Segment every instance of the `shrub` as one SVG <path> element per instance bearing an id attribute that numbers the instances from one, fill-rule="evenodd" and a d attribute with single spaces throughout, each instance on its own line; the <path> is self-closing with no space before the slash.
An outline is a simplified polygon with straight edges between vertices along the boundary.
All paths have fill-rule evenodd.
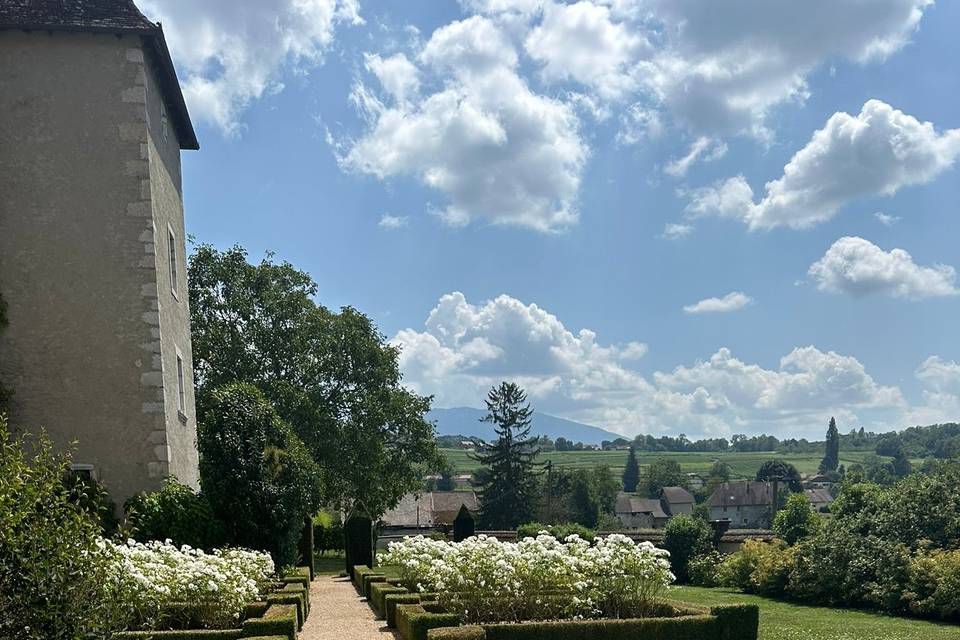
<path id="1" fill-rule="evenodd" d="M 456 544 L 434 541 L 419 536 L 390 544 L 383 562 L 399 566 L 404 583 L 419 591 L 435 591 L 447 611 L 460 613 L 468 622 L 513 621 L 573 615 L 616 617 L 644 615 L 653 609 L 673 578 L 665 552 L 648 543 L 637 544 L 627 537 L 616 533 L 599 539 L 592 545 L 576 536 L 570 536 L 564 544 L 546 534 L 512 543 L 481 535 Z M 558 592 L 570 593 L 561 601 L 547 601 L 543 595 Z"/>
<path id="2" fill-rule="evenodd" d="M 783 543 L 769 543 L 766 552 L 760 555 L 750 579 L 754 592 L 762 595 L 773 596 L 780 596 L 784 595 L 789 578 L 795 566 L 796 560 L 796 547 L 787 547 Z"/>
<path id="3" fill-rule="evenodd" d="M 347 572 L 351 572 L 353 567 L 360 566 L 373 567 L 375 558 L 374 551 L 373 524 L 370 518 L 359 515 L 353 515 L 345 522 L 345 559 Z"/>
<path id="4" fill-rule="evenodd" d="M 918 555 L 911 563 L 909 587 L 906 596 L 909 608 L 915 614 L 946 619 L 960 619 L 960 549 L 951 551 L 935 551 L 931 553 Z"/>
<path id="5" fill-rule="evenodd" d="M 811 509 L 809 498 L 803 493 L 793 493 L 788 498 L 783 508 L 776 514 L 773 524 L 773 529 L 779 537 L 791 545 L 816 533 L 819 529 L 821 522 L 820 516 Z"/>
<path id="6" fill-rule="evenodd" d="M 225 535 L 222 523 L 214 516 L 212 508 L 204 495 L 197 493 L 172 477 L 165 480 L 160 490 L 149 494 L 137 494 L 126 503 L 126 525 L 132 538 L 141 542 L 156 540 L 170 540 L 175 546 L 188 545 L 194 548 L 209 550 L 224 544 Z"/>
<path id="7" fill-rule="evenodd" d="M 201 485 L 219 519 L 224 523 L 229 541 L 240 546 L 269 551 L 278 566 L 294 565 L 298 554 L 297 545 L 305 517 L 315 512 L 319 501 L 319 470 L 303 445 L 258 389 L 249 384 L 231 383 L 213 391 L 206 404 L 198 430 Z"/>
<path id="8" fill-rule="evenodd" d="M 713 549 L 712 541 L 713 535 L 711 528 L 705 521 L 687 515 L 681 514 L 670 519 L 665 528 L 663 545 L 670 555 L 670 563 L 673 572 L 679 582 L 684 583 L 689 579 L 687 568 L 690 559 L 708 552 Z"/>
<path id="9" fill-rule="evenodd" d="M 177 603 L 188 603 L 194 608 L 191 617 L 203 627 L 220 628 L 231 626 L 239 620 L 249 602 L 256 601 L 266 588 L 274 570 L 273 562 L 268 554 L 236 549 L 217 550 L 210 554 L 185 546 L 180 548 L 156 541 L 144 544 L 129 540 L 122 545 L 106 541 L 101 543 L 104 552 L 112 561 L 112 579 L 118 586 L 117 600 L 128 612 L 128 626 L 153 630 L 162 624 L 167 606 Z"/>
<path id="10" fill-rule="evenodd" d="M 759 540 L 746 540 L 738 551 L 726 557 L 723 561 L 719 571 L 721 585 L 737 588 L 749 593 L 754 592 L 755 588 L 752 577 L 763 556 L 769 552 L 770 544 Z"/>
<path id="11" fill-rule="evenodd" d="M 43 432 L 35 438 L 11 438 L 5 417 L 0 413 L 0 637 L 27 640 L 70 640 L 101 635 L 122 623 L 123 613 L 115 605 L 108 573 L 109 565 L 101 552 L 97 517 L 71 499 L 71 491 L 64 483 L 70 464 L 70 456 L 55 454 L 51 440 Z"/>
<path id="12" fill-rule="evenodd" d="M 687 566 L 689 583 L 697 586 L 712 587 L 720 585 L 720 568 L 723 561 L 722 555 L 716 551 L 711 551 L 690 559 Z"/>
<path id="13" fill-rule="evenodd" d="M 327 551 L 333 551 L 335 552 L 344 550 L 344 531 L 342 523 L 329 512 L 320 512 L 314 518 L 314 551 L 322 555 Z"/>

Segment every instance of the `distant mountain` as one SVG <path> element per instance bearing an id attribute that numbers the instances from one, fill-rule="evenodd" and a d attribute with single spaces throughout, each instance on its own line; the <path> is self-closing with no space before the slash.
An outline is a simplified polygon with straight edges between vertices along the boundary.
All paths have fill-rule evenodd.
<path id="1" fill-rule="evenodd" d="M 437 426 L 437 435 L 460 435 L 480 438 L 489 442 L 496 438 L 493 425 L 479 420 L 487 414 L 484 410 L 465 407 L 458 408 L 434 409 L 428 415 L 428 419 L 435 422 Z M 563 437 L 573 442 L 582 442 L 586 444 L 599 444 L 604 440 L 611 441 L 622 436 L 596 427 L 534 411 L 532 435 L 545 435 L 554 440 L 559 437 Z"/>

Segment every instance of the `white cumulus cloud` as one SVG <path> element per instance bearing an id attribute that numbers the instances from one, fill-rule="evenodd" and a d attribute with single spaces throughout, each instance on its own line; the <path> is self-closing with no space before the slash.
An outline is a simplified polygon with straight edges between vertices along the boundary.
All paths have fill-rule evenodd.
<path id="1" fill-rule="evenodd" d="M 542 231 L 558 231 L 578 221 L 577 200 L 583 166 L 589 151 L 579 134 L 579 120 L 570 104 L 533 92 L 517 70 L 518 56 L 506 34 L 490 19 L 476 16 L 444 26 L 433 33 L 418 55 L 418 75 L 441 87 L 436 92 L 414 95 L 407 81 L 400 90 L 391 83 L 382 84 L 384 95 L 378 96 L 361 82 L 355 91 L 357 105 L 370 124 L 362 136 L 348 144 L 340 160 L 342 166 L 383 179 L 410 175 L 444 195 L 449 203 L 439 214 L 450 225 L 464 225 L 474 220 L 522 226 Z M 416 77 L 404 63 L 404 77 Z"/>
<path id="2" fill-rule="evenodd" d="M 707 298 L 690 305 L 684 306 L 684 312 L 688 314 L 719 313 L 725 313 L 735 311 L 743 308 L 755 302 L 751 297 L 741 292 L 732 292 L 720 298 L 716 297 Z"/>
<path id="3" fill-rule="evenodd" d="M 708 162 L 722 158 L 727 152 L 728 148 L 726 144 L 718 140 L 704 136 L 701 136 L 694 141 L 686 155 L 669 162 L 663 170 L 670 175 L 680 177 L 684 176 L 692 165 L 699 161 Z"/>
<path id="4" fill-rule="evenodd" d="M 405 227 L 409 224 L 409 220 L 408 216 L 400 216 L 388 214 L 383 214 L 378 222 L 378 226 L 385 229 L 399 229 Z"/>
<path id="5" fill-rule="evenodd" d="M 362 24 L 357 0 L 280 0 L 272 2 L 245 0 L 142 0 L 139 5 L 152 20 L 161 21 L 175 62 L 184 71 L 183 90 L 192 116 L 212 123 L 229 135 L 240 131 L 242 114 L 249 104 L 267 93 L 282 89 L 280 77 L 285 68 L 305 68 L 319 64 L 332 43 L 339 24 Z"/>
<path id="6" fill-rule="evenodd" d="M 946 265 L 928 267 L 917 265 L 909 253 L 901 249 L 894 249 L 888 252 L 861 237 L 843 237 L 836 241 L 819 260 L 810 267 L 808 273 L 816 282 L 819 289 L 830 292 L 861 296 L 872 294 L 884 294 L 894 297 L 915 299 L 956 295 L 960 293 L 956 286 L 956 273 L 954 268 Z"/>
<path id="7" fill-rule="evenodd" d="M 858 115 L 837 112 L 788 163 L 781 178 L 767 183 L 765 195 L 759 203 L 753 203 L 753 191 L 743 177 L 739 176 L 693 192 L 687 208 L 689 213 L 741 219 L 752 229 L 766 229 L 783 226 L 798 229 L 811 227 L 832 218 L 844 205 L 858 198 L 891 195 L 904 187 L 927 183 L 951 167 L 960 152 L 960 128 L 937 133 L 932 123 L 919 121 L 879 100 L 867 101 Z"/>
<path id="8" fill-rule="evenodd" d="M 830 415 L 836 414 L 853 421 L 861 410 L 897 417 L 907 408 L 898 388 L 877 383 L 856 358 L 809 346 L 795 349 L 781 359 L 778 368 L 769 369 L 737 359 L 723 347 L 705 361 L 644 377 L 631 363 L 647 353 L 647 345 L 635 341 L 620 345 L 603 344 L 589 328 L 571 332 L 556 316 L 538 306 L 504 295 L 475 305 L 461 293 L 443 295 L 421 329 L 410 328 L 399 331 L 391 341 L 401 349 L 400 362 L 405 382 L 422 393 L 435 394 L 437 406 L 478 405 L 488 388 L 502 380 L 514 380 L 527 388 L 535 409 L 595 424 L 629 435 L 639 432 L 727 436 L 743 432 L 819 436 Z"/>

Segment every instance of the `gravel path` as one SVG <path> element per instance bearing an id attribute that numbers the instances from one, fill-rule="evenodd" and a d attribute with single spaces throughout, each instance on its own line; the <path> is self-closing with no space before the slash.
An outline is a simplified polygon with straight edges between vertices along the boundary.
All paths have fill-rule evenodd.
<path id="1" fill-rule="evenodd" d="M 311 584 L 311 611 L 299 636 L 299 640 L 399 640 L 399 636 L 386 626 L 386 622 L 382 620 L 375 620 L 373 612 L 365 599 L 358 596 L 348 578 L 328 576 L 318 576 Z"/>

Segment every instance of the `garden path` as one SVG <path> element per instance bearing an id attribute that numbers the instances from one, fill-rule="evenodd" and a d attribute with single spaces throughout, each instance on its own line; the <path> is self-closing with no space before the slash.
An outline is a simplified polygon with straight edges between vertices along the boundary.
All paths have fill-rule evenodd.
<path id="1" fill-rule="evenodd" d="M 311 585 L 311 600 L 314 610 L 307 619 L 299 636 L 300 640 L 396 640 L 400 637 L 386 626 L 386 621 L 376 620 L 372 611 L 365 598 L 359 597 L 348 578 L 335 576 L 317 576 Z"/>

